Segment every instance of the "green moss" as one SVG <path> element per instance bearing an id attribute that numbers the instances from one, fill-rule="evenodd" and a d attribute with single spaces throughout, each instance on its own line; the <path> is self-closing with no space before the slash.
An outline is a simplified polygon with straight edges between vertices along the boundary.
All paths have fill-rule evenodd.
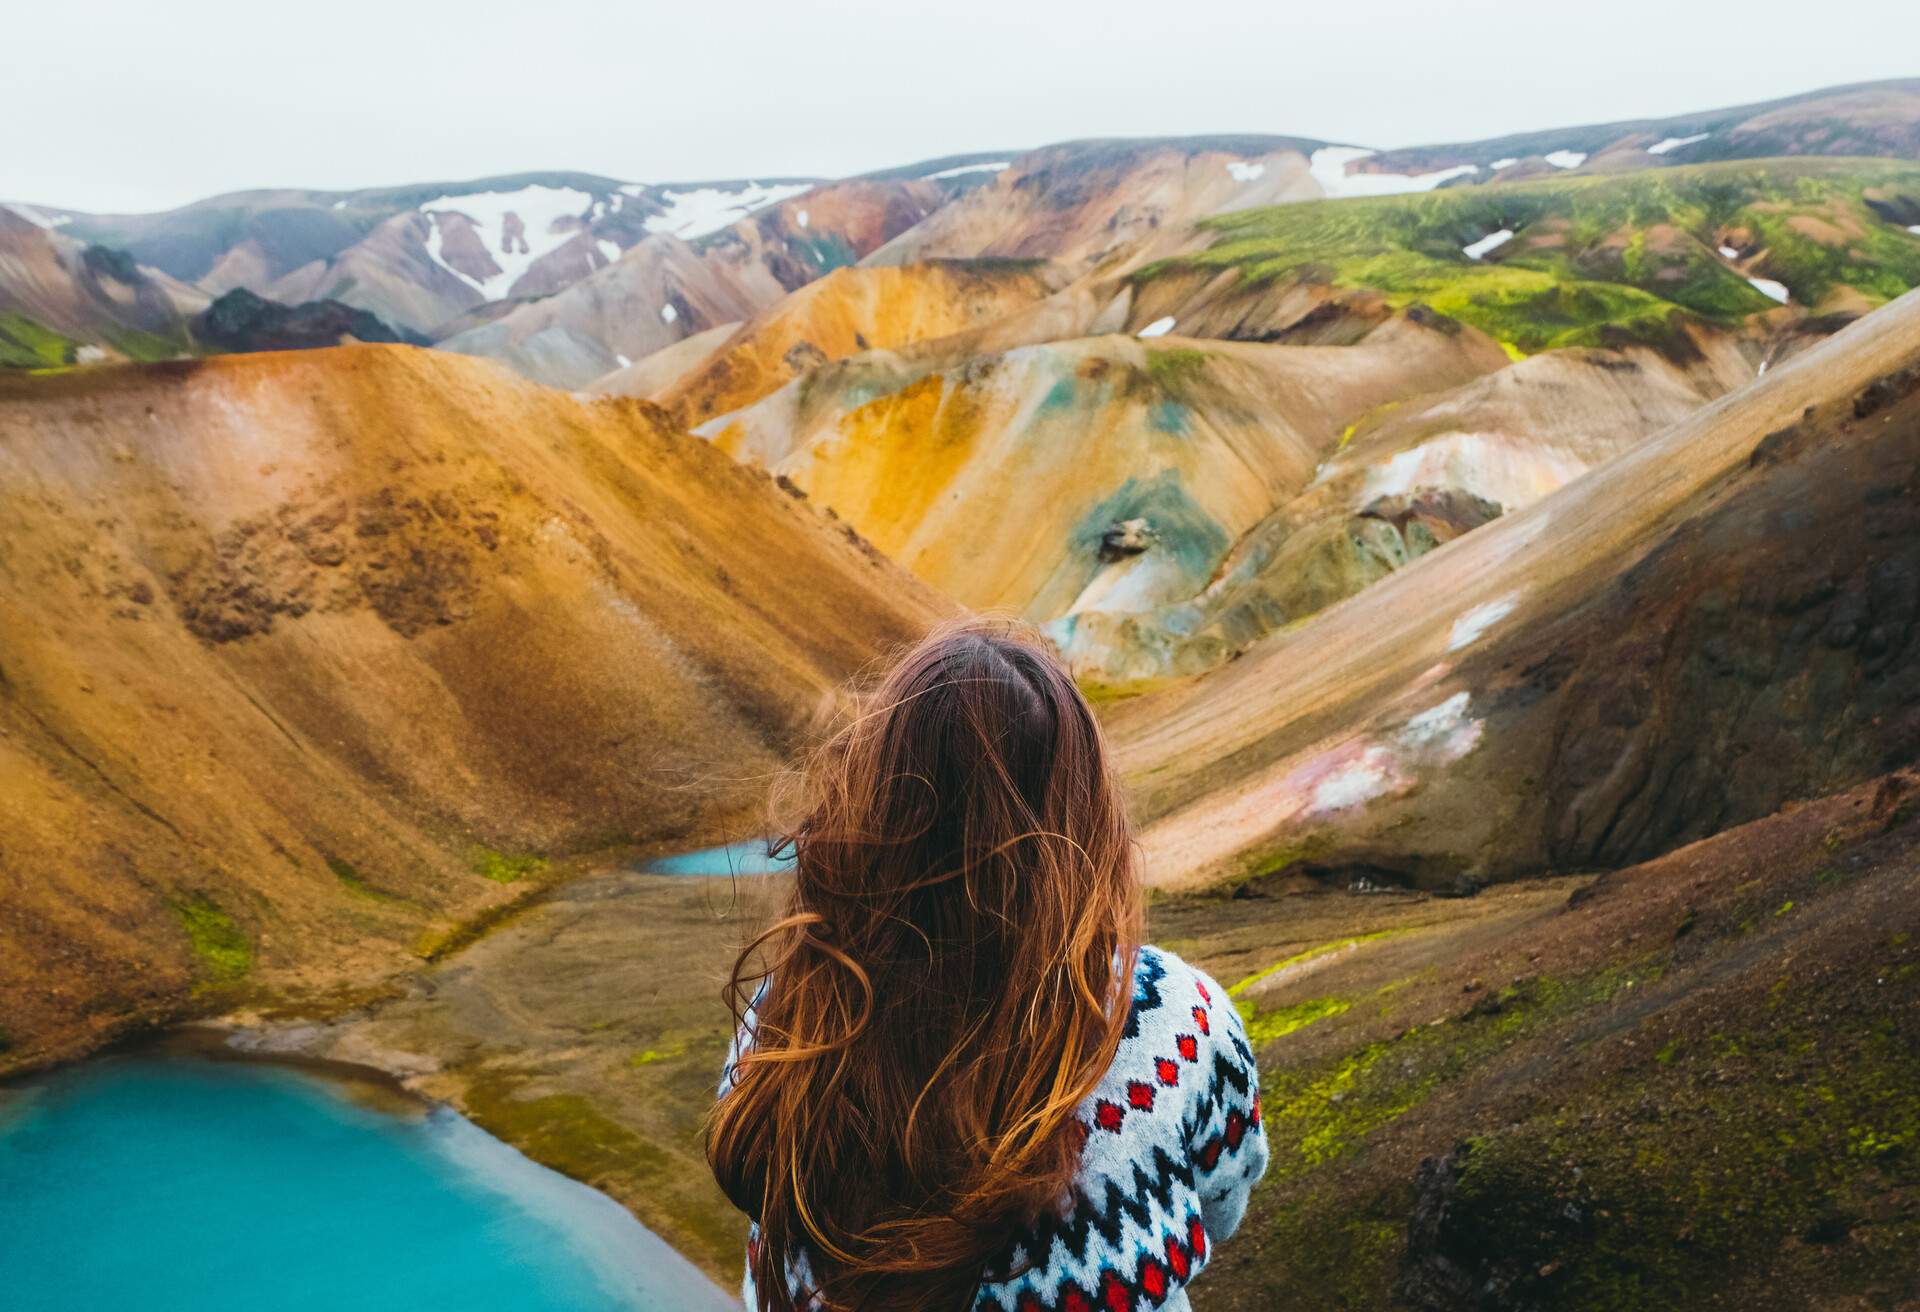
<path id="1" fill-rule="evenodd" d="M 153 362 L 173 359 L 189 352 L 188 342 L 130 327 L 110 327 L 102 330 L 102 335 L 113 347 L 132 360 L 142 362 Z"/>
<path id="2" fill-rule="evenodd" d="M 56 368 L 74 363 L 79 343 L 47 328 L 32 319 L 14 312 L 0 312 L 0 367 L 23 369 Z"/>
<path id="3" fill-rule="evenodd" d="M 1202 350 L 1187 348 L 1151 349 L 1146 353 L 1146 368 L 1149 376 L 1155 385 L 1163 390 L 1176 395 L 1203 374 L 1209 361 L 1208 353 Z"/>
<path id="4" fill-rule="evenodd" d="M 1636 341 L 1674 349 L 1686 315 L 1731 325 L 1775 305 L 1716 254 L 1721 232 L 1739 227 L 1757 239 L 1758 271 L 1787 285 L 1801 304 L 1814 304 L 1844 285 L 1876 305 L 1920 284 L 1920 241 L 1874 214 L 1864 195 L 1920 197 L 1920 170 L 1894 162 L 1799 160 L 1655 170 L 1623 177 L 1582 178 L 1248 210 L 1206 220 L 1217 239 L 1210 248 L 1145 267 L 1134 276 L 1145 281 L 1183 270 L 1211 273 L 1230 267 L 1251 287 L 1282 280 L 1381 291 L 1397 309 L 1420 302 L 1493 335 L 1512 353 Z M 1500 227 L 1519 235 L 1496 259 L 1475 262 L 1461 253 L 1463 244 Z M 1837 243 L 1814 240 L 1809 219 L 1855 235 Z"/>
<path id="5" fill-rule="evenodd" d="M 1543 1024 L 1603 1001 L 1658 974 L 1649 963 L 1607 969 L 1570 980 L 1536 977 L 1522 980 L 1483 998 L 1456 1022 L 1412 1027 L 1398 1035 L 1305 1067 L 1263 1071 L 1263 1107 L 1274 1154 L 1273 1174 L 1278 1181 L 1302 1175 L 1351 1152 L 1377 1130 L 1404 1115 L 1445 1082 L 1451 1082 Z"/>
<path id="6" fill-rule="evenodd" d="M 540 873 L 546 869 L 548 863 L 546 857 L 533 853 L 508 854 L 482 847 L 474 849 L 469 853 L 469 868 L 476 874 L 499 883 L 512 883 Z"/>
<path id="7" fill-rule="evenodd" d="M 629 1056 L 627 1065 L 631 1068 L 638 1068 L 660 1062 L 674 1060 L 684 1056 L 687 1051 L 687 1044 L 683 1041 L 667 1044 L 659 1049 L 646 1049 Z"/>
<path id="8" fill-rule="evenodd" d="M 1249 989 L 1285 969 L 1339 951 L 1407 932 L 1405 929 L 1389 929 L 1352 936 L 1315 945 L 1272 964 L 1240 980 L 1228 988 L 1229 996 L 1237 998 Z M 1247 1008 L 1241 1005 L 1242 1016 L 1250 1015 Z"/>
<path id="9" fill-rule="evenodd" d="M 1286 1036 L 1317 1022 L 1343 1013 L 1352 1007 L 1349 1001 L 1335 997 L 1322 997 L 1271 1010 L 1261 1011 L 1244 1002 L 1238 1004 L 1245 1023 L 1250 1041 L 1257 1047 Z"/>
<path id="10" fill-rule="evenodd" d="M 192 951 L 208 979 L 213 982 L 229 982 L 245 975 L 251 968 L 254 951 L 251 941 L 233 919 L 205 894 L 195 894 L 192 898 L 171 904 L 187 935 Z"/>

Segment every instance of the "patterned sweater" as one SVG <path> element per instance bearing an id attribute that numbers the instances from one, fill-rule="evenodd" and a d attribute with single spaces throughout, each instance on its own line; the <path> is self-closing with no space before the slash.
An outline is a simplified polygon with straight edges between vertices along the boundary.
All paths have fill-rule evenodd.
<path id="1" fill-rule="evenodd" d="M 1131 1312 L 1152 1308 L 1188 1312 L 1187 1287 L 1209 1260 L 1213 1247 L 1235 1231 L 1269 1156 L 1260 1111 L 1257 1070 L 1241 1019 L 1218 984 L 1171 953 L 1145 946 L 1136 963 L 1133 998 L 1122 1041 L 1107 1075 L 1080 1109 L 1086 1136 L 1081 1165 L 1065 1209 L 1018 1235 L 1001 1258 L 990 1264 L 974 1304 L 976 1312 Z M 752 1011 L 720 1080 L 722 1097 L 731 1086 L 734 1060 L 751 1034 Z M 792 1291 L 806 1289 L 809 1273 L 800 1268 L 788 1274 Z M 746 1309 L 757 1308 L 750 1270 L 742 1289 Z"/>

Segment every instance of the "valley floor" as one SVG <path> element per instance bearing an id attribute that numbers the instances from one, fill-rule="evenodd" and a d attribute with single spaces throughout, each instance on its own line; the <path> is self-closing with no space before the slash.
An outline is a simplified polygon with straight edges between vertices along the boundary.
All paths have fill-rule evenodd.
<path id="1" fill-rule="evenodd" d="M 1294 884 L 1156 902 L 1152 936 L 1228 982 L 1259 1046 L 1274 1164 L 1241 1236 L 1224 1247 L 1195 1292 L 1201 1309 L 1554 1307 L 1899 1308 L 1920 1292 L 1920 829 L 1920 785 L 1895 775 L 1609 875 L 1520 881 L 1460 900 Z M 253 1037 L 272 1046 L 386 1067 L 543 1161 L 606 1190 L 724 1283 L 736 1274 L 744 1228 L 710 1183 L 697 1143 L 727 1039 L 719 991 L 735 945 L 781 890 L 777 880 L 688 879 L 610 870 L 569 883 L 380 1003 L 329 1021 L 275 1022 Z"/>

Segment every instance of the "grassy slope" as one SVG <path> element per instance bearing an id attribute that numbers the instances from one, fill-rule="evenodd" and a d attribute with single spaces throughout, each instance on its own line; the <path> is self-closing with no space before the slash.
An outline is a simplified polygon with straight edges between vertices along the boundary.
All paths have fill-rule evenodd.
<path id="1" fill-rule="evenodd" d="M 1920 238 L 1877 215 L 1867 202 L 1907 199 L 1920 191 L 1920 168 L 1891 162 L 1812 160 L 1713 165 L 1606 178 L 1568 178 L 1498 187 L 1448 189 L 1421 195 L 1298 204 L 1222 215 L 1202 225 L 1217 236 L 1210 248 L 1148 266 L 1135 276 L 1145 282 L 1173 272 L 1236 269 L 1246 285 L 1305 280 L 1384 292 L 1396 306 L 1418 301 L 1480 328 L 1521 352 L 1635 341 L 1658 345 L 1672 340 L 1676 310 L 1729 327 L 1776 304 L 1745 281 L 1747 273 L 1783 282 L 1799 304 L 1820 307 L 1850 288 L 1852 304 L 1879 305 L 1920 283 Z M 1482 262 L 1466 258 L 1461 247 L 1501 229 L 1514 229 L 1517 238 Z M 1739 237 L 1741 273 L 1715 253 L 1731 233 Z"/>
<path id="2" fill-rule="evenodd" d="M 72 363 L 78 344 L 23 315 L 10 312 L 0 314 L 0 368 L 15 369 L 34 369 L 57 368 Z"/>

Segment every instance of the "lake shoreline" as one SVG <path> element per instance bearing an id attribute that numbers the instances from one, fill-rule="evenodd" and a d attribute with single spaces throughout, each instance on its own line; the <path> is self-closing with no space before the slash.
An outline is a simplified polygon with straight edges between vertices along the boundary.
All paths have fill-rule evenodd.
<path id="1" fill-rule="evenodd" d="M 236 1251 L 255 1245 L 301 1306 L 467 1288 L 461 1305 L 484 1309 L 631 1312 L 730 1306 L 727 1289 L 659 1237 L 618 1201 L 537 1161 L 444 1102 L 409 1093 L 391 1073 L 361 1064 L 263 1053 L 232 1045 L 234 1034 L 201 1027 L 15 1085 L 1 1102 L 0 1213 L 18 1248 L 11 1289 L 24 1309 L 122 1304 L 138 1286 L 143 1307 L 194 1308 L 230 1279 Z M 76 1219 L 97 1214 L 105 1190 L 124 1236 L 107 1226 L 99 1263 L 88 1257 L 97 1236 Z M 142 1243 L 168 1254 L 168 1271 L 152 1283 Z M 379 1242 L 352 1242 L 350 1258 L 335 1253 L 343 1241 L 375 1234 Z M 389 1224 L 373 1220 L 381 1206 L 398 1209 Z"/>

